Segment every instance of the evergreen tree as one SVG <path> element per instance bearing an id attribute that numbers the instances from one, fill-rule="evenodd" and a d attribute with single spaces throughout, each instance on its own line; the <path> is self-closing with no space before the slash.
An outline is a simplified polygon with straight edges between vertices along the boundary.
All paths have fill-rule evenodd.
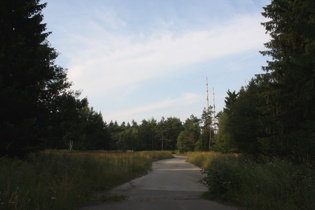
<path id="1" fill-rule="evenodd" d="M 111 121 L 110 121 L 109 126 L 108 124 L 109 137 L 110 135 L 109 146 L 110 150 L 119 150 L 120 148 L 119 149 L 117 143 L 119 140 L 119 135 L 122 131 L 123 133 L 123 129 L 121 129 L 116 120 L 115 122 Z"/>
<path id="2" fill-rule="evenodd" d="M 269 121 L 272 122 L 266 129 L 269 135 L 267 139 L 275 148 L 276 152 L 285 155 L 289 155 L 309 157 L 315 158 L 315 111 L 314 107 L 315 101 L 315 0 L 273 0 L 270 5 L 266 6 L 262 15 L 271 20 L 263 24 L 268 32 L 272 37 L 271 41 L 264 45 L 269 49 L 261 53 L 272 57 L 272 61 L 269 61 L 267 66 L 263 67 L 266 72 L 264 78 L 269 84 L 269 89 L 264 94 L 269 105 L 265 107 L 265 112 L 269 113 Z"/>
<path id="3" fill-rule="evenodd" d="M 160 150 L 161 148 L 160 140 L 159 138 L 158 131 L 157 122 L 153 117 L 152 119 L 146 120 L 142 120 L 142 123 L 140 127 L 139 125 L 139 142 L 141 142 L 141 150 Z"/>
<path id="4" fill-rule="evenodd" d="M 229 115 L 233 114 L 232 113 L 232 110 L 231 110 L 238 96 L 238 93 L 234 92 L 236 91 L 230 92 L 232 91 L 228 90 L 227 95 L 228 95 L 225 99 L 225 103 L 224 112 L 228 114 Z"/>
<path id="5" fill-rule="evenodd" d="M 206 151 L 210 149 L 213 145 L 214 129 L 212 125 L 212 116 L 211 118 L 212 113 L 212 109 L 211 105 L 208 109 L 204 109 L 202 115 L 201 119 L 202 123 L 201 134 L 198 141 L 197 141 L 195 149 L 197 151 Z"/>
<path id="6" fill-rule="evenodd" d="M 183 129 L 183 127 L 182 123 L 179 118 L 173 117 L 169 117 L 165 120 L 164 116 L 159 123 L 158 125 L 160 138 L 161 140 L 161 144 L 162 150 L 176 150 L 177 138 L 179 134 Z"/>
<path id="7" fill-rule="evenodd" d="M 177 139 L 177 147 L 180 152 L 194 151 L 196 144 L 196 143 L 200 137 L 200 130 L 201 132 L 200 125 L 200 119 L 199 119 L 193 115 L 191 115 L 190 118 L 187 118 L 183 126 L 184 126 L 184 130 L 180 132 L 180 133 Z"/>
<path id="8" fill-rule="evenodd" d="M 255 155 L 261 154 L 262 150 L 261 142 L 258 140 L 263 137 L 265 133 L 264 131 L 263 116 L 261 112 L 261 107 L 265 106 L 265 101 L 260 95 L 261 89 L 261 85 L 259 81 L 253 79 L 249 84 L 247 89 L 242 88 L 239 92 L 238 96 L 235 101 L 231 106 L 227 115 L 226 124 L 224 127 L 228 134 L 225 138 L 231 138 L 231 145 L 234 145 L 241 151 L 248 154 Z"/>
<path id="9" fill-rule="evenodd" d="M 51 112 L 51 102 L 70 86 L 66 78 L 66 70 L 54 64 L 57 55 L 56 50 L 49 46 L 47 39 L 49 34 L 46 30 L 46 24 L 42 23 L 43 19 L 42 10 L 47 4 L 40 4 L 38 0 L 1 0 L 0 5 L 0 90 L 1 105 L 0 106 L 0 136 L 1 140 L 0 147 L 0 155 L 14 155 L 23 156 L 29 152 L 38 149 L 45 136 L 47 129 Z"/>
<path id="10" fill-rule="evenodd" d="M 65 149 L 67 148 L 72 149 L 75 140 L 75 145 L 77 145 L 84 135 L 84 125 L 86 120 L 88 105 L 87 99 L 80 100 L 78 97 L 80 93 L 74 93 L 70 92 L 61 95 L 54 100 L 52 104 L 53 110 L 54 110 L 51 114 L 49 120 L 49 125 L 47 141 L 45 146 L 48 148 L 59 149 Z"/>
<path id="11" fill-rule="evenodd" d="M 214 137 L 214 145 L 211 149 L 212 151 L 216 151 L 225 153 L 234 152 L 238 152 L 238 149 L 232 144 L 231 135 L 227 130 L 228 119 L 228 115 L 226 112 L 222 112 L 218 118 L 218 125 L 219 129 L 217 134 Z"/>
<path id="12" fill-rule="evenodd" d="M 189 130 L 183 130 L 185 131 L 181 131 L 177 139 L 177 147 L 180 153 L 185 153 L 191 151 L 193 151 L 195 146 L 194 142 L 194 140 L 195 142 L 193 133 L 188 131 Z"/>

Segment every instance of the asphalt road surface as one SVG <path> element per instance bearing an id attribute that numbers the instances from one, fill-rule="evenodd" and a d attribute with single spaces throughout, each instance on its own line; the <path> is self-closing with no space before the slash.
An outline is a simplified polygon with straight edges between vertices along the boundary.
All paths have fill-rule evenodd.
<path id="1" fill-rule="evenodd" d="M 120 202 L 94 204 L 94 206 L 88 206 L 81 209 L 82 210 L 161 210 L 201 210 L 205 209 L 222 210 L 236 210 L 237 208 L 220 204 L 210 201 L 201 199 L 200 196 L 202 193 L 207 191 L 207 188 L 198 182 L 202 177 L 201 169 L 192 164 L 185 162 L 188 157 L 180 156 L 175 156 L 174 159 L 161 160 L 153 163 L 152 171 L 148 174 L 117 187 L 110 191 L 111 194 L 118 195 L 125 195 L 127 199 Z"/>

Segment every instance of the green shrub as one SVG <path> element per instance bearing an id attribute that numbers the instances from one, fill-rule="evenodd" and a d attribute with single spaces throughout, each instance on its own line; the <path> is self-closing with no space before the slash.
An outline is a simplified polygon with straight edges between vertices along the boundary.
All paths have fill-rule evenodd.
<path id="1" fill-rule="evenodd" d="M 209 190 L 209 194 L 211 198 L 219 198 L 225 200 L 229 199 L 232 196 L 238 191 L 241 185 L 240 171 L 240 167 L 236 157 L 231 155 L 227 155 L 223 156 L 219 156 L 215 158 L 210 162 L 208 167 L 203 171 L 208 175 L 201 181 L 207 186 Z"/>
<path id="2" fill-rule="evenodd" d="M 210 189 L 205 195 L 208 199 L 224 200 L 249 209 L 271 209 L 282 210 L 315 209 L 315 203 L 314 199 L 315 193 L 315 173 L 314 168 L 308 165 L 296 165 L 288 161 L 276 159 L 267 159 L 261 158 L 258 163 L 248 158 L 242 156 L 218 154 L 215 155 L 209 151 L 208 153 L 189 153 L 189 161 L 197 163 L 200 166 L 208 165 L 203 168 L 207 176 L 201 181 Z"/>
<path id="3" fill-rule="evenodd" d="M 314 187 L 315 179 L 315 175 L 312 169 L 302 165 L 294 165 L 288 161 L 278 160 L 273 160 L 275 161 L 258 164 L 252 161 L 243 162 L 241 172 L 242 186 L 238 194 L 233 199 L 244 206 L 255 209 L 283 209 L 287 210 L 304 209 L 315 209 L 315 203 L 313 199 L 315 192 Z"/>

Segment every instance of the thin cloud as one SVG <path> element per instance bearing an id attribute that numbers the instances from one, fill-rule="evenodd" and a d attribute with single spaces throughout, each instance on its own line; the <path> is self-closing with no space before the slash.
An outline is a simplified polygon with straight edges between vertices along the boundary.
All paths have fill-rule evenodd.
<path id="1" fill-rule="evenodd" d="M 260 47 L 268 38 L 264 33 L 263 29 L 259 24 L 263 19 L 259 16 L 244 16 L 231 21 L 224 25 L 198 31 L 187 31 L 177 35 L 176 32 L 161 30 L 147 37 L 141 37 L 137 38 L 137 35 L 115 35 L 111 34 L 101 27 L 94 27 L 95 33 L 100 34 L 94 39 L 88 37 L 72 35 L 72 43 L 79 43 L 85 48 L 77 50 L 75 54 L 69 56 L 69 76 L 70 80 L 74 81 L 76 88 L 83 89 L 86 94 L 90 96 L 92 95 L 105 94 L 114 90 L 118 87 L 134 85 L 151 78 L 175 74 L 182 68 L 192 64 L 209 60 L 254 49 Z"/>
<path id="2" fill-rule="evenodd" d="M 172 111 L 172 114 L 174 110 L 169 110 L 171 106 L 172 107 L 177 107 L 177 109 L 182 109 L 182 108 L 199 102 L 204 99 L 202 95 L 201 95 L 190 93 L 185 93 L 180 97 L 178 98 L 168 99 L 161 101 L 149 104 L 144 106 L 140 106 L 115 112 L 113 112 L 103 113 L 104 119 L 108 121 L 109 120 L 116 120 L 121 122 L 125 120 L 126 119 L 130 119 L 138 120 L 147 119 L 151 117 L 155 118 L 158 116 L 167 116 L 172 115 L 168 112 Z M 148 115 L 148 113 L 150 113 L 153 115 Z M 186 110 L 190 112 L 192 110 Z M 156 113 L 157 114 L 152 114 L 152 113 Z"/>
<path id="3" fill-rule="evenodd" d="M 259 13 L 252 15 L 253 11 L 249 9 L 247 4 L 243 7 L 251 13 L 236 13 L 225 12 L 226 16 L 222 14 L 222 6 L 217 7 L 221 14 L 216 14 L 210 17 L 206 11 L 199 17 L 199 6 L 194 13 L 185 17 L 178 14 L 166 16 L 146 14 L 152 19 L 144 20 L 140 16 L 132 21 L 119 9 L 115 6 L 108 8 L 108 6 L 97 7 L 93 4 L 83 13 L 77 9 L 71 11 L 71 3 L 68 8 L 64 10 L 64 16 L 50 29 L 54 32 L 52 38 L 57 38 L 56 43 L 52 42 L 53 46 L 61 52 L 62 66 L 68 68 L 68 77 L 74 84 L 74 89 L 83 90 L 83 97 L 87 96 L 91 105 L 104 114 L 104 120 L 130 121 L 132 119 L 139 120 L 162 116 L 188 117 L 193 113 L 201 114 L 205 101 L 204 96 L 197 95 L 204 92 L 203 86 L 193 90 L 185 85 L 192 82 L 190 78 L 178 77 L 182 75 L 193 75 L 195 86 L 199 85 L 196 78 L 203 79 L 208 73 L 213 75 L 235 73 L 243 76 L 244 70 L 243 61 L 227 59 L 237 55 L 252 55 L 252 52 L 262 49 L 264 43 L 268 41 L 268 37 L 260 23 L 265 21 Z M 156 91 L 149 104 L 146 95 L 150 89 L 158 88 L 159 82 L 163 83 L 164 87 Z M 223 65 L 213 67 L 209 66 L 203 67 L 204 62 L 211 65 L 213 60 L 226 60 Z M 173 86 L 166 82 L 174 80 L 179 80 L 180 85 Z M 138 13 L 128 7 L 130 18 Z M 225 79 L 219 83 L 225 85 L 232 82 Z M 181 93 L 182 91 L 198 93 L 190 95 Z M 80 9 L 85 9 L 86 3 L 82 3 Z M 158 85 L 147 85 L 153 81 Z M 244 58 L 244 63 L 248 63 L 248 58 Z M 187 11 L 191 11 L 191 7 L 187 7 Z M 233 12 L 235 4 L 230 10 Z M 207 71 L 201 68 L 212 70 Z"/>

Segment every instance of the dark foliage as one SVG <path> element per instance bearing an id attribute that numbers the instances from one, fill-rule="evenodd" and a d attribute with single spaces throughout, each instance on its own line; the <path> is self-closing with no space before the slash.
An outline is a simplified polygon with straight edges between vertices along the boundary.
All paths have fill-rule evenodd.
<path id="1" fill-rule="evenodd" d="M 39 149 L 42 142 L 45 137 L 46 130 L 50 113 L 51 102 L 70 86 L 66 79 L 66 70 L 54 64 L 57 54 L 55 50 L 50 47 L 46 39 L 49 34 L 46 30 L 46 24 L 42 23 L 43 18 L 41 11 L 47 4 L 41 4 L 36 0 L 27 0 L 23 1 L 11 0 L 3 0 L 0 4 L 0 41 L 0 95 L 1 101 L 0 114 L 1 118 L 0 123 L 0 138 L 1 136 L 0 151 L 0 155 L 12 155 L 23 156 L 29 152 Z"/>
<path id="2" fill-rule="evenodd" d="M 310 0 L 273 0 L 270 5 L 264 7 L 263 15 L 271 20 L 263 24 L 268 32 L 271 36 L 271 41 L 265 44 L 267 50 L 260 53 L 271 57 L 273 61 L 268 61 L 268 65 L 262 68 L 266 73 L 257 76 L 250 82 L 249 86 L 240 90 L 238 94 L 229 92 L 226 101 L 226 106 L 224 110 L 224 124 L 219 124 L 225 133 L 219 132 L 222 138 L 227 142 L 235 146 L 243 152 L 254 155 L 258 155 L 262 154 L 287 158 L 296 161 L 315 161 L 315 108 L 314 110 L 315 99 L 315 2 Z"/>
<path id="3" fill-rule="evenodd" d="M 269 122 L 274 121 L 268 127 L 268 137 L 264 140 L 268 141 L 275 148 L 275 152 L 280 154 L 315 159 L 315 111 L 314 107 L 315 99 L 315 24 L 315 2 L 311 0 L 274 0 L 271 4 L 265 7 L 263 15 L 271 20 L 263 24 L 268 32 L 271 36 L 272 40 L 264 45 L 270 50 L 263 51 L 262 54 L 270 56 L 274 59 L 268 62 L 267 66 L 263 68 L 266 72 L 263 78 L 268 82 L 268 88 L 264 93 L 265 98 L 268 103 L 264 110 L 269 116 Z"/>

